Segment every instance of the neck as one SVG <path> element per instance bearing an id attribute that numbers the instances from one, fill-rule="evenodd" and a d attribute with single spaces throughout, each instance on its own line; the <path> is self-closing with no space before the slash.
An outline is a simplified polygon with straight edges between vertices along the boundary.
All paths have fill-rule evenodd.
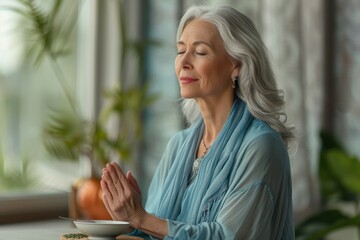
<path id="1" fill-rule="evenodd" d="M 203 135 L 203 141 L 205 146 L 209 146 L 213 143 L 223 127 L 230 113 L 233 104 L 233 100 L 212 102 L 210 101 L 203 100 L 198 102 L 199 106 L 203 119 L 205 125 Z"/>

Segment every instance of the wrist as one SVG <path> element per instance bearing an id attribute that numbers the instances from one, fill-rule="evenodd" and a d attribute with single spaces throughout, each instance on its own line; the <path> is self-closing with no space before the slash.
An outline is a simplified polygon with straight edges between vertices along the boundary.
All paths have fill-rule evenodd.
<path id="1" fill-rule="evenodd" d="M 128 221 L 131 226 L 137 229 L 141 228 L 142 223 L 143 223 L 145 218 L 148 213 L 144 210 L 146 209 L 143 209 L 141 210 L 137 213 L 130 219 Z"/>
<path id="2" fill-rule="evenodd" d="M 137 214 L 136 213 L 136 217 L 132 218 L 129 222 L 131 226 L 143 232 L 155 237 L 159 239 L 163 239 L 168 233 L 167 225 L 167 221 L 159 218 L 146 212 L 145 209 Z"/>

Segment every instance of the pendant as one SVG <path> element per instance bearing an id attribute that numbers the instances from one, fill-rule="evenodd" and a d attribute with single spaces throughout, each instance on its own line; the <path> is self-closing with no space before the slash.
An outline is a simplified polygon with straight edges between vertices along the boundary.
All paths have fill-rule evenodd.
<path id="1" fill-rule="evenodd" d="M 201 158 L 195 159 L 193 165 L 193 171 L 194 175 L 197 175 L 200 167 L 201 161 L 203 158 L 202 156 Z"/>

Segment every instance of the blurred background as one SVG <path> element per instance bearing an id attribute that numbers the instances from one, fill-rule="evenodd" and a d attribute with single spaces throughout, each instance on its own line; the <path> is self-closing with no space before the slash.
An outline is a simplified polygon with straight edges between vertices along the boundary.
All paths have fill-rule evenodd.
<path id="1" fill-rule="evenodd" d="M 148 185 L 167 142 L 172 135 L 186 126 L 179 107 L 179 89 L 174 70 L 174 58 L 176 54 L 175 37 L 178 22 L 185 9 L 194 4 L 216 5 L 221 4 L 230 5 L 252 18 L 264 39 L 280 87 L 285 93 L 288 121 L 296 127 L 297 140 L 290 150 L 293 182 L 293 204 L 298 236 L 305 234 L 308 224 L 316 222 L 316 228 L 329 232 L 336 230 L 332 237 L 347 235 L 349 239 L 358 239 L 360 186 L 360 93 L 360 1 L 356 0 L 227 0 L 192 1 L 188 0 L 60 0 L 0 0 L 0 223 L 46 218 L 69 211 L 69 193 L 78 179 L 95 175 L 106 161 L 117 161 L 133 172 L 141 184 L 145 199 Z M 137 108 L 128 125 L 123 116 L 135 104 Z M 97 136 L 89 139 L 88 131 Z M 88 151 L 95 146 L 96 151 Z"/>

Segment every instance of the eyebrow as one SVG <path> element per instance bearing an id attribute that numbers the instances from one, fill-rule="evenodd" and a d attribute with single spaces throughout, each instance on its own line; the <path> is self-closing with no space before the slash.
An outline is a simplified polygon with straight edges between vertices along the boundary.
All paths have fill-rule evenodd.
<path id="1" fill-rule="evenodd" d="M 195 46 L 203 44 L 209 46 L 211 48 L 213 48 L 213 44 L 210 43 L 205 41 L 196 41 L 191 44 Z M 178 40 L 177 45 L 184 45 L 186 44 L 182 41 L 179 41 Z"/>

